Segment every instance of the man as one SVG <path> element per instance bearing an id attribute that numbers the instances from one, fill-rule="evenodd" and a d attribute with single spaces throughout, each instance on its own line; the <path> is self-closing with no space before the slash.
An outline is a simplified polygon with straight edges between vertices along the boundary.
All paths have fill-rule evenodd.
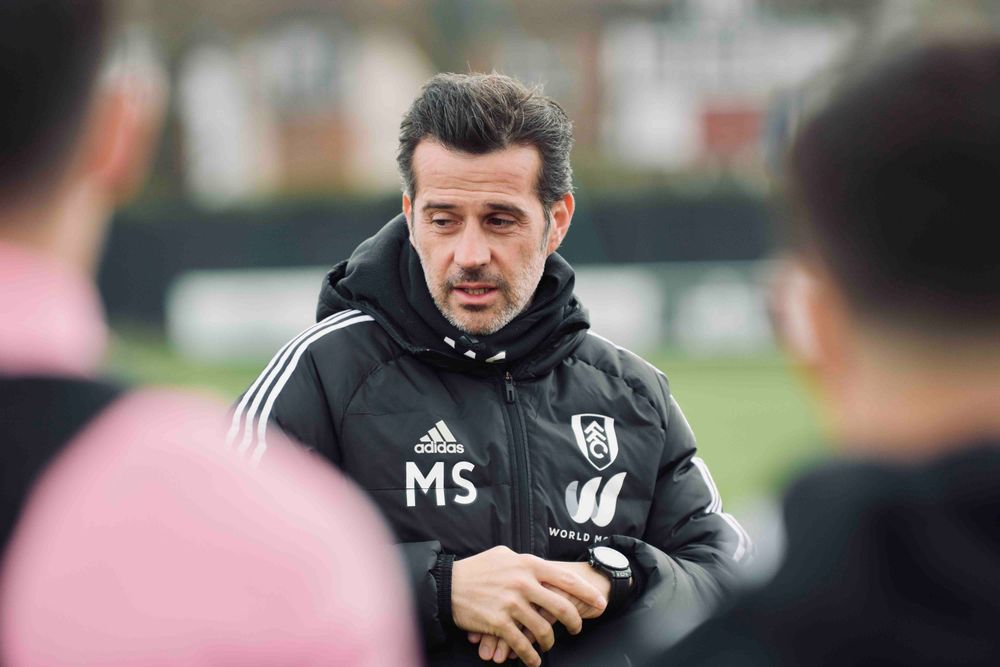
<path id="1" fill-rule="evenodd" d="M 785 563 L 772 583 L 700 629 L 655 664 L 704 665 L 994 665 L 1000 663 L 1000 303 L 1000 271 L 990 221 L 1000 169 L 1000 39 L 961 43 L 939 42 L 890 58 L 846 85 L 801 131 L 790 153 L 787 187 L 796 213 L 791 219 L 795 253 L 785 308 L 793 351 L 805 364 L 820 395 L 832 437 L 841 444 L 851 459 L 811 473 L 792 487 L 785 504 L 788 544 Z"/>
<path id="2" fill-rule="evenodd" d="M 549 664 L 581 664 L 599 648 L 612 650 L 606 664 L 624 664 L 632 645 L 615 646 L 617 616 L 668 614 L 678 623 L 702 613 L 725 593 L 736 564 L 746 558 L 751 545 L 739 525 L 725 513 L 704 463 L 695 456 L 695 439 L 662 374 L 641 359 L 590 332 L 586 313 L 573 294 L 574 271 L 555 251 L 568 232 L 574 208 L 569 157 L 572 141 L 570 121 L 555 102 L 502 75 L 442 74 L 430 79 L 402 121 L 398 160 L 404 183 L 401 214 L 334 268 L 323 282 L 317 324 L 286 345 L 245 393 L 234 411 L 230 436 L 234 447 L 258 457 L 268 449 L 265 427 L 270 420 L 337 464 L 373 496 L 393 527 L 409 567 L 430 664 L 477 664 L 480 658 L 501 662 L 513 653 L 531 666 L 542 663 L 533 641 L 549 653 Z"/>
<path id="3" fill-rule="evenodd" d="M 406 587 L 376 512 L 336 471 L 318 466 L 296 447 L 276 436 L 267 456 L 255 466 L 224 448 L 225 409 L 206 400 L 163 390 L 128 390 L 95 380 L 107 335 L 92 279 L 112 206 L 126 199 L 140 181 L 153 144 L 161 97 L 139 70 L 99 77 L 111 10 L 101 0 L 7 0 L 0 5 L 0 87 L 8 102 L 0 111 L 0 483 L 0 520 L 4 549 L 0 587 L 0 662 L 7 667 L 34 665 L 112 665 L 116 666 L 337 664 L 393 666 L 416 663 Z M 363 586 L 355 574 L 358 562 L 344 544 L 365 554 L 365 566 L 375 573 Z"/>

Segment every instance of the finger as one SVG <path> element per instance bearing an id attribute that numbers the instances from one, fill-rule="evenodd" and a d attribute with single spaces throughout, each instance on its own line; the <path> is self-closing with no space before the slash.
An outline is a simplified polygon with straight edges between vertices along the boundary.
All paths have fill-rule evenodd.
<path id="1" fill-rule="evenodd" d="M 554 643 L 554 633 L 552 627 L 534 608 L 529 605 L 524 605 L 513 610 L 512 617 L 522 625 L 524 629 L 533 635 L 535 640 L 542 649 L 546 651 L 550 649 Z M 527 634 L 522 631 L 522 635 Z"/>
<path id="2" fill-rule="evenodd" d="M 487 661 L 493 659 L 498 642 L 498 637 L 491 635 L 483 635 L 479 644 L 478 654 L 481 659 Z"/>
<path id="3" fill-rule="evenodd" d="M 535 572 L 539 581 L 550 584 L 589 605 L 603 611 L 607 605 L 607 600 L 597 589 L 575 573 L 545 560 L 539 558 L 535 563 Z"/>
<path id="4" fill-rule="evenodd" d="M 470 643 L 474 643 L 475 644 L 480 642 L 483 636 L 482 633 L 474 632 L 469 632 L 467 636 Z"/>
<path id="5" fill-rule="evenodd" d="M 500 637 L 505 640 L 509 646 L 524 663 L 530 667 L 541 667 L 541 657 L 524 634 L 511 620 L 500 629 Z"/>
<path id="6" fill-rule="evenodd" d="M 589 619 L 598 617 L 604 612 L 581 601 L 577 598 L 547 583 L 541 584 L 548 590 L 549 590 L 565 597 L 577 610 L 583 619 Z"/>
<path id="7" fill-rule="evenodd" d="M 494 653 L 493 660 L 494 662 L 499 664 L 505 662 L 512 654 L 510 647 L 502 638 L 497 642 L 497 647 Z"/>
<path id="8" fill-rule="evenodd" d="M 578 634 L 582 629 L 582 618 L 576 607 L 562 594 L 550 590 L 542 586 L 538 586 L 531 589 L 528 593 L 529 600 L 538 608 L 547 612 L 566 627 L 571 634 Z"/>

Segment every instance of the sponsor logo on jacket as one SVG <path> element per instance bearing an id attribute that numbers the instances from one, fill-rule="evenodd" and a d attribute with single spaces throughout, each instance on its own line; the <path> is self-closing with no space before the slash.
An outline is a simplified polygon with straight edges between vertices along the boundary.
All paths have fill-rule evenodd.
<path id="1" fill-rule="evenodd" d="M 604 470 L 614 462 L 618 454 L 618 442 L 615 430 L 613 418 L 598 414 L 583 413 L 571 416 L 571 425 L 578 447 L 586 459 L 599 471 Z"/>
<path id="2" fill-rule="evenodd" d="M 571 519 L 576 523 L 581 524 L 591 521 L 599 527 L 607 526 L 613 519 L 616 511 L 618 497 L 626 477 L 626 472 L 620 472 L 608 479 L 601 490 L 603 477 L 595 477 L 588 480 L 578 491 L 579 481 L 572 481 L 567 487 L 565 493 L 565 504 Z"/>

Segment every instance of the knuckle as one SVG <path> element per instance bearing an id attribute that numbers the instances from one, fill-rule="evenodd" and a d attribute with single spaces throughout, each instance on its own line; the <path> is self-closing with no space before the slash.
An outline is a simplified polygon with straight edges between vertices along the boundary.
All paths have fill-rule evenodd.
<path id="1" fill-rule="evenodd" d="M 519 644 L 518 639 L 521 634 L 516 624 L 512 621 L 508 621 L 500 627 L 498 632 L 499 638 L 507 643 L 510 647 L 515 647 Z"/>
<path id="2" fill-rule="evenodd" d="M 501 635 L 501 631 L 510 621 L 510 615 L 508 610 L 504 609 L 493 613 L 489 620 L 489 625 L 491 629 L 490 634 L 499 636 Z"/>
<path id="3" fill-rule="evenodd" d="M 515 581 L 515 588 L 520 594 L 524 595 L 531 591 L 536 581 L 530 576 L 519 576 Z"/>
<path id="4" fill-rule="evenodd" d="M 518 557 L 521 563 L 526 567 L 530 567 L 532 568 L 536 566 L 541 562 L 540 558 L 532 554 L 519 554 Z"/>
<path id="5" fill-rule="evenodd" d="M 495 556 L 508 557 L 512 553 L 509 548 L 503 545 L 499 545 L 488 550 L 484 553 L 489 553 Z"/>

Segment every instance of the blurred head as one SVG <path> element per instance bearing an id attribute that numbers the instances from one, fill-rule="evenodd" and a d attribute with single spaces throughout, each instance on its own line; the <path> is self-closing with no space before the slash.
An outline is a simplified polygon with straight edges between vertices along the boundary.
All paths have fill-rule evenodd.
<path id="1" fill-rule="evenodd" d="M 430 292 L 439 310 L 458 329 L 476 335 L 487 335 L 500 330 L 528 306 L 541 277 L 547 256 L 556 250 L 568 230 L 574 208 L 569 156 L 573 141 L 570 121 L 558 104 L 510 78 L 495 74 L 442 74 L 431 78 L 402 120 L 398 161 L 404 184 L 403 207 L 410 230 L 410 240 L 419 255 Z"/>
<path id="2" fill-rule="evenodd" d="M 111 24 L 109 3 L 98 0 L 6 0 L 0 4 L 0 51 L 6 64 L 0 71 L 0 88 L 11 103 L 0 108 L 0 236 L 35 244 L 75 262 L 92 265 L 96 258 L 97 220 L 105 221 L 112 207 L 130 195 L 141 180 L 159 113 L 151 95 L 136 96 L 136 81 L 101 77 Z M 74 225 L 63 219 L 72 213 L 69 208 L 76 209 Z"/>
<path id="3" fill-rule="evenodd" d="M 1000 260 L 990 239 L 1000 172 L 1000 41 L 993 39 L 962 43 L 937 43 L 896 55 L 841 86 L 828 104 L 801 127 L 788 159 L 787 187 L 792 209 L 790 221 L 795 254 L 797 321 L 792 342 L 807 358 L 834 416 L 834 428 L 842 437 L 865 437 L 851 428 L 874 410 L 887 414 L 897 397 L 888 395 L 874 402 L 864 388 L 939 383 L 937 394 L 943 398 L 951 382 L 965 390 L 964 404 L 972 406 L 980 389 L 996 396 L 1000 363 Z"/>

